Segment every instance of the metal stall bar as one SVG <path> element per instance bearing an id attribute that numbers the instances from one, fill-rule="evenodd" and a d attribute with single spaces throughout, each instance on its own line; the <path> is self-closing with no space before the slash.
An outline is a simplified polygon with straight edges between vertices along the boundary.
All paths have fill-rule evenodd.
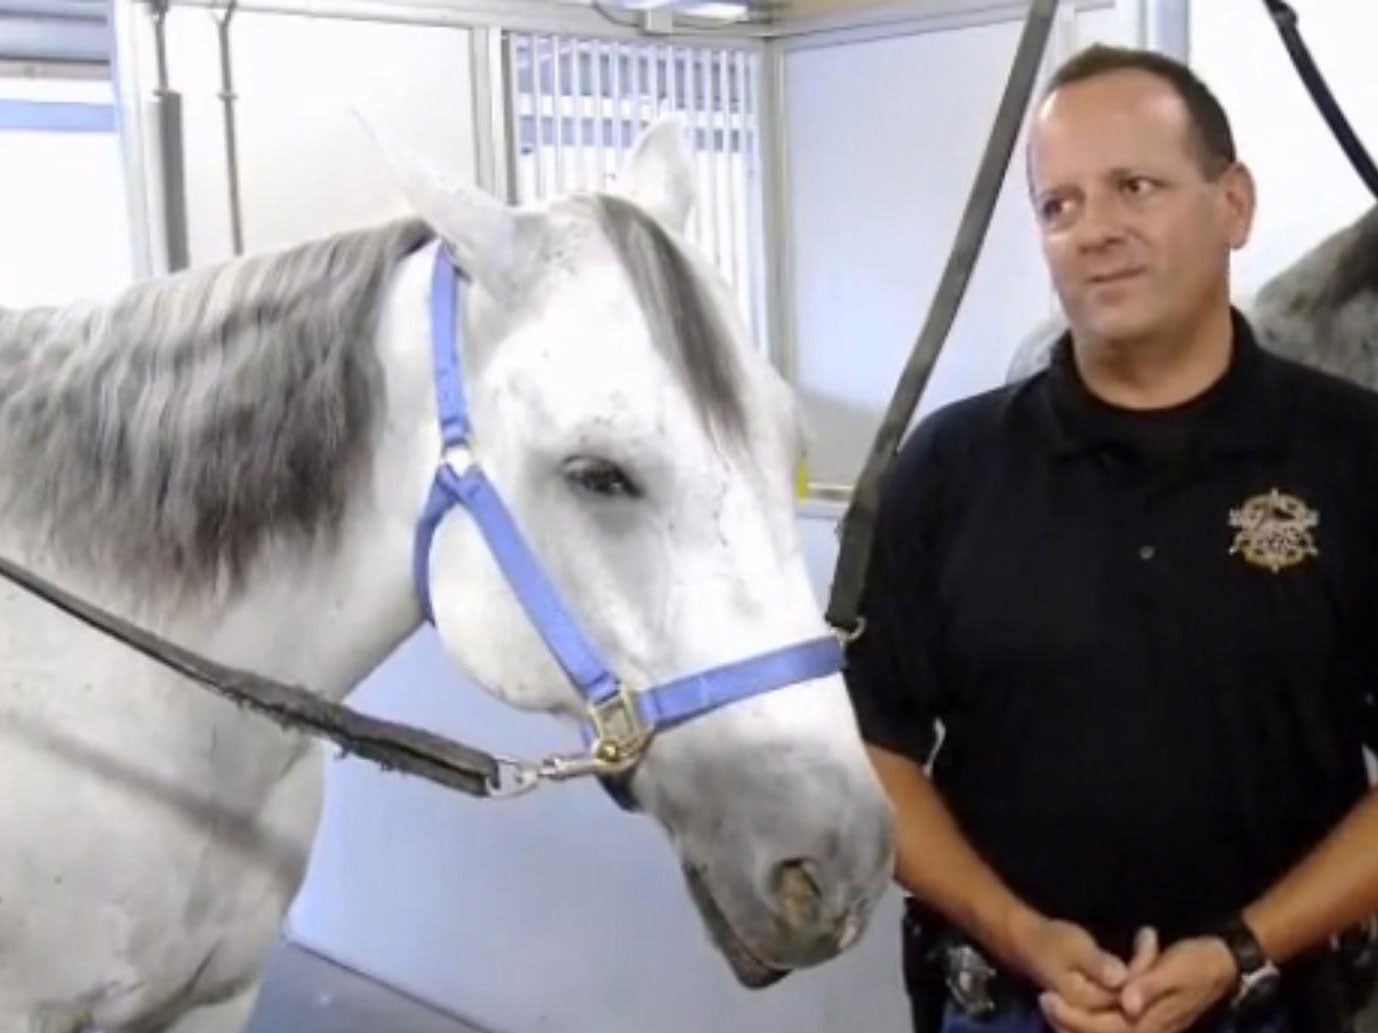
<path id="1" fill-rule="evenodd" d="M 572 119 L 572 130 L 569 141 L 572 151 L 573 166 L 572 173 L 575 190 L 588 187 L 588 144 L 585 117 L 585 109 L 583 63 L 583 43 L 577 36 L 568 39 L 570 52 L 570 99 L 569 108 Z M 563 97 L 557 97 L 557 104 L 564 110 Z"/>
<path id="2" fill-rule="evenodd" d="M 719 108 L 723 126 L 722 147 L 719 153 L 720 166 L 726 181 L 727 220 L 726 269 L 728 279 L 734 290 L 738 291 L 738 271 L 740 267 L 737 246 L 737 185 L 734 167 L 736 117 L 733 104 L 734 91 L 733 86 L 732 51 L 723 50 L 719 56 L 719 85 L 720 99 Z"/>
<path id="3" fill-rule="evenodd" d="M 612 43 L 611 47 L 612 51 L 612 95 L 614 138 L 616 161 L 616 169 L 619 174 L 624 165 L 626 145 L 623 133 L 625 106 L 623 64 L 623 58 L 627 48 L 620 43 Z"/>
<path id="4" fill-rule="evenodd" d="M 169 273 L 184 269 L 189 265 L 189 256 L 181 95 L 169 88 L 165 24 L 169 0 L 150 0 L 150 10 L 153 21 L 157 69 L 157 86 L 154 92 L 157 111 L 163 202 L 163 216 L 167 265 Z"/>
<path id="5" fill-rule="evenodd" d="M 761 135 L 758 119 L 758 94 L 761 63 L 753 60 L 742 82 L 742 117 L 743 129 L 742 160 L 750 207 L 749 225 L 745 229 L 747 236 L 746 245 L 748 253 L 760 250 L 760 237 L 764 214 L 761 208 L 761 189 L 753 188 L 753 183 L 758 183 L 762 175 L 762 165 L 760 145 Z M 759 343 L 765 344 L 768 337 L 768 329 L 765 325 L 765 307 L 762 295 L 764 284 L 750 283 L 749 288 L 751 321 Z"/>
<path id="6" fill-rule="evenodd" d="M 604 74 L 604 63 L 605 48 L 602 42 L 595 40 L 593 44 L 593 75 L 594 123 L 597 146 L 597 189 L 606 188 L 608 176 L 608 150 L 615 145 L 608 138 L 604 128 L 608 125 L 605 95 L 606 79 L 611 77 L 612 69 L 608 69 L 608 76 Z M 612 60 L 616 59 L 615 49 L 609 44 Z"/>
<path id="7" fill-rule="evenodd" d="M 566 178 L 564 162 L 564 135 L 565 125 L 563 108 L 561 102 L 564 90 L 561 59 L 563 38 L 552 33 L 551 38 L 551 90 L 548 99 L 551 107 L 554 136 L 555 173 L 552 186 L 555 193 L 560 193 L 565 190 Z"/>

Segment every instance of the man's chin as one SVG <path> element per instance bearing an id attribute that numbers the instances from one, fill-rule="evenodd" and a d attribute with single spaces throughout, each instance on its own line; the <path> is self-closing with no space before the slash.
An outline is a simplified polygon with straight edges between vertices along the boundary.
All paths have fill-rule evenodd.
<path id="1" fill-rule="evenodd" d="M 1104 310 L 1087 313 L 1080 319 L 1072 323 L 1074 331 L 1079 340 L 1092 344 L 1108 346 L 1129 345 L 1155 337 L 1165 321 L 1143 311 L 1132 311 L 1127 308 L 1118 308 L 1114 310 Z"/>

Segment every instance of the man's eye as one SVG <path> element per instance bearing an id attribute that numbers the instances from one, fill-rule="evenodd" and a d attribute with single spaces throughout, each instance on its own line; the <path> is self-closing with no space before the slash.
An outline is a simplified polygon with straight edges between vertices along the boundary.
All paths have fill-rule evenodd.
<path id="1" fill-rule="evenodd" d="M 605 497 L 641 498 L 642 491 L 634 479 L 619 465 L 609 460 L 593 458 L 575 458 L 565 464 L 564 475 L 574 485 L 584 491 Z"/>
<path id="2" fill-rule="evenodd" d="M 1134 196 L 1142 196 L 1151 192 L 1157 185 L 1156 181 L 1144 176 L 1134 176 L 1124 180 L 1123 187 L 1126 192 Z"/>
<path id="3" fill-rule="evenodd" d="M 1054 197 L 1043 199 L 1039 205 L 1039 217 L 1045 223 L 1056 223 L 1066 218 L 1071 209 L 1071 204 L 1066 198 Z"/>

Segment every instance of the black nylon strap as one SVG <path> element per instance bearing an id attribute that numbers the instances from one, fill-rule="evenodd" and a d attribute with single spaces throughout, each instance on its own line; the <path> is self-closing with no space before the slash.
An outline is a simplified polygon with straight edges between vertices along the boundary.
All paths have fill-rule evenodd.
<path id="1" fill-rule="evenodd" d="M 1002 100 L 947 263 L 924 324 L 874 440 L 841 526 L 841 544 L 826 615 L 830 624 L 844 634 L 859 634 L 858 612 L 873 539 L 875 518 L 881 484 L 907 427 L 957 313 L 985 237 L 1032 92 L 1057 7 L 1057 0 L 1032 0 Z"/>
<path id="2" fill-rule="evenodd" d="M 1374 196 L 1378 198 L 1378 168 L 1351 126 L 1306 47 L 1298 28 L 1298 16 L 1288 3 L 1278 0 L 1264 0 L 1265 5 L 1274 22 L 1297 71 L 1316 105 L 1357 173 Z"/>
<path id="3" fill-rule="evenodd" d="M 487 796 L 499 785 L 499 771 L 495 758 L 422 730 L 366 716 L 323 699 L 304 689 L 210 661 L 85 601 L 0 556 L 0 576 L 81 621 L 232 702 L 266 716 L 285 729 L 331 740 L 345 751 L 377 763 L 384 768 L 415 775 L 474 796 Z"/>

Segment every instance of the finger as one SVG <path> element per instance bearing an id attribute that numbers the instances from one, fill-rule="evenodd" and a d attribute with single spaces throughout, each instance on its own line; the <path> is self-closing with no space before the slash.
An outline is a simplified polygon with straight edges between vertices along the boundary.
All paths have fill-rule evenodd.
<path id="1" fill-rule="evenodd" d="M 1071 971 L 1052 988 L 1068 1003 L 1082 1009 L 1094 1011 L 1120 1007 L 1120 997 L 1118 993 L 1092 981 L 1078 971 Z"/>
<path id="2" fill-rule="evenodd" d="M 1092 944 L 1089 948 L 1076 954 L 1073 959 L 1073 969 L 1102 987 L 1117 992 L 1126 981 L 1128 973 L 1125 965 L 1120 959 L 1099 949 Z"/>
<path id="3" fill-rule="evenodd" d="M 1143 974 L 1128 981 L 1121 994 L 1121 1008 L 1132 1019 L 1138 1019 L 1168 994 L 1179 992 L 1190 978 L 1191 972 L 1182 968 L 1182 953 L 1170 950 L 1161 956 L 1155 965 Z"/>
<path id="4" fill-rule="evenodd" d="M 1123 962 L 1117 957 L 1100 949 L 1093 938 L 1085 932 L 1081 932 L 1069 943 L 1070 967 L 1106 989 L 1119 990 L 1127 977 L 1127 971 Z"/>
<path id="5" fill-rule="evenodd" d="M 1063 1033 L 1130 1033 L 1130 1028 L 1123 1015 L 1114 1010 L 1091 1011 L 1073 1006 L 1058 994 L 1046 992 L 1039 997 L 1040 1008 L 1049 1023 Z"/>
<path id="6" fill-rule="evenodd" d="M 1179 1033 L 1190 1025 L 1195 1017 L 1184 996 L 1179 993 L 1171 993 L 1161 998 L 1140 1017 L 1133 1025 L 1133 1033 Z"/>
<path id="7" fill-rule="evenodd" d="M 1128 969 L 1127 979 L 1131 980 L 1149 970 L 1157 960 L 1159 949 L 1159 942 L 1156 930 L 1150 927 L 1144 927 L 1139 930 L 1135 940 L 1135 952 Z"/>

